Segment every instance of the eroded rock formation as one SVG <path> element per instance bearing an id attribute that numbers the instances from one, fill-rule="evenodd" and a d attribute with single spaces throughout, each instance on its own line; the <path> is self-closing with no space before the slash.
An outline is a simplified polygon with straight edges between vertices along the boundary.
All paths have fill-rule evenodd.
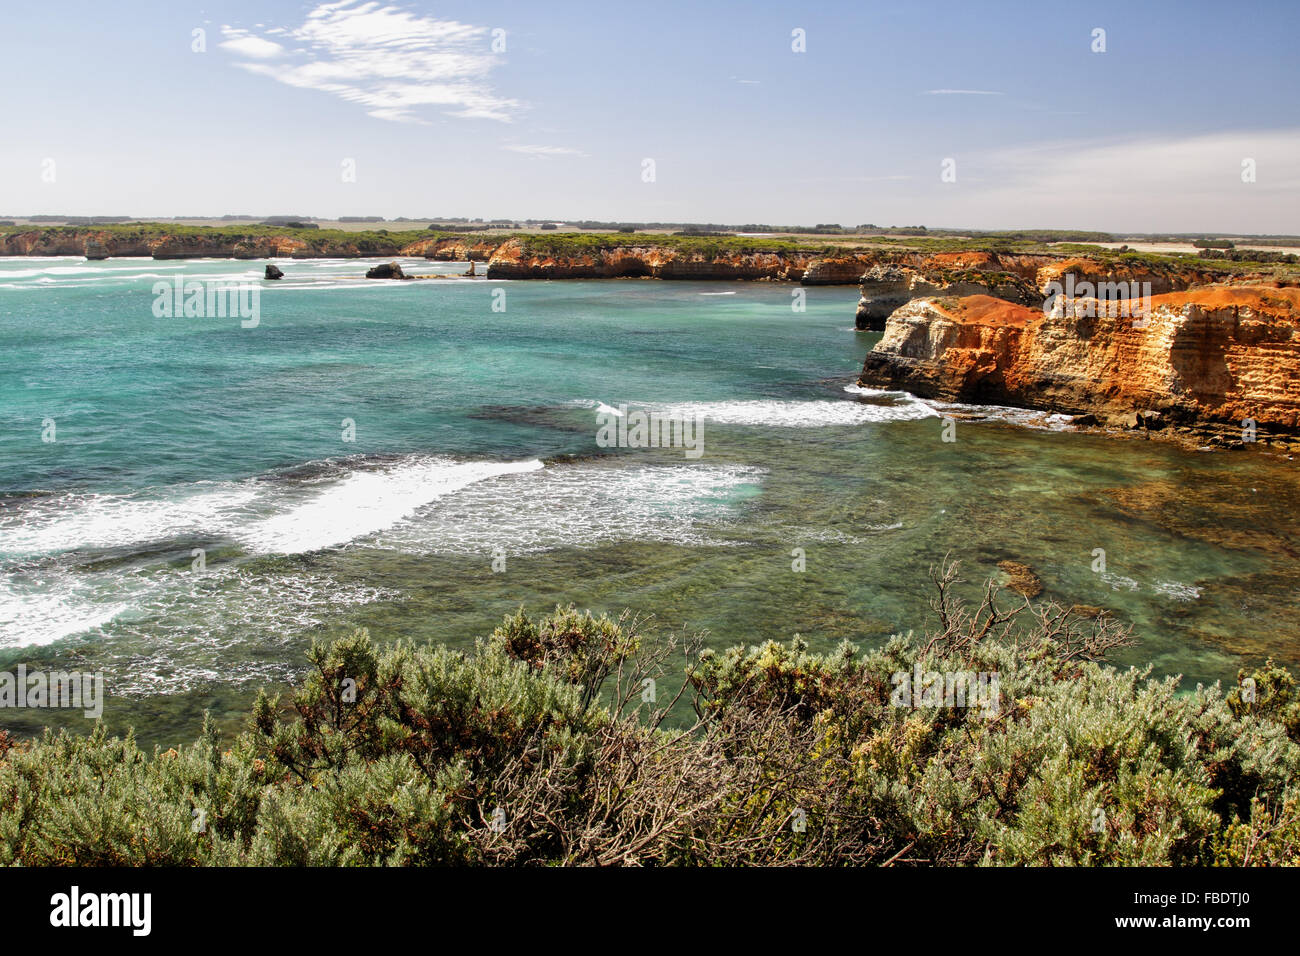
<path id="1" fill-rule="evenodd" d="M 408 278 L 399 263 L 395 261 L 377 265 L 366 271 L 365 278 L 370 279 L 391 279 L 400 280 Z"/>
<path id="2" fill-rule="evenodd" d="M 501 244 L 489 260 L 486 274 L 489 279 L 534 279 L 651 277 L 665 279 L 761 279 L 799 281 L 812 260 L 810 255 L 800 253 L 722 252 L 711 255 L 698 252 L 686 252 L 670 246 L 612 246 L 575 254 L 555 255 L 532 249 L 516 238 Z"/>
<path id="3" fill-rule="evenodd" d="M 400 255 L 408 257 L 421 257 L 436 261 L 488 261 L 500 245 L 500 241 L 495 239 L 471 240 L 461 238 L 420 240 L 401 247 Z"/>
<path id="4" fill-rule="evenodd" d="M 412 278 L 402 271 L 402 267 L 395 263 L 382 263 L 365 271 L 365 277 L 370 278 Z"/>
<path id="5" fill-rule="evenodd" d="M 1126 298 L 1132 282 L 1140 294 L 1156 295 L 1185 289 L 1212 281 L 1217 273 L 1194 263 L 1158 266 L 1132 263 L 1122 260 L 1106 262 L 1075 257 L 981 252 L 929 254 L 904 254 L 874 266 L 863 275 L 855 323 L 859 329 L 881 331 L 894 310 L 914 300 L 950 296 L 984 295 L 1021 305 L 1038 306 L 1053 292 L 1053 283 L 1089 283 L 1094 289 L 1105 284 L 1105 291 L 1115 291 Z"/>
<path id="6" fill-rule="evenodd" d="M 973 403 L 996 403 L 1088 416 L 1110 426 L 1178 429 L 1240 435 L 1249 423 L 1260 437 L 1289 442 L 1300 439 L 1300 287 L 1218 286 L 1153 296 L 1149 315 L 1112 308 L 1042 310 L 982 295 L 912 301 L 889 317 L 883 338 L 866 358 L 859 384 L 905 390 L 922 397 Z"/>

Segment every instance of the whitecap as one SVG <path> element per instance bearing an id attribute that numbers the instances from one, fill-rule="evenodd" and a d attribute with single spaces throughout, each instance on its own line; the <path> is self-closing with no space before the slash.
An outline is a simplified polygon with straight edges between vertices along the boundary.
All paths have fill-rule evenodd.
<path id="1" fill-rule="evenodd" d="M 487 478 L 542 469 L 545 465 L 539 460 L 511 462 L 455 462 L 442 458 L 408 460 L 390 468 L 354 472 L 343 479 L 314 488 L 311 496 L 286 510 L 236 530 L 235 537 L 247 546 L 262 553 L 302 553 L 340 545 L 391 526 L 424 505 L 450 493 Z"/>
<path id="2" fill-rule="evenodd" d="M 163 488 L 122 495 L 69 495 L 35 499 L 0 514 L 0 556 L 11 562 L 62 553 L 133 549 L 169 543 L 180 545 L 224 540 L 240 543 L 252 553 L 300 553 L 338 545 L 385 528 L 437 498 L 473 482 L 503 474 L 542 469 L 539 459 L 519 462 L 457 461 L 446 458 L 412 457 L 388 466 L 348 466 L 342 475 L 319 475 L 310 480 L 269 481 L 254 479 Z"/>
<path id="3" fill-rule="evenodd" d="M 49 587 L 48 581 L 26 586 L 10 578 L 0 578 L 0 648 L 47 645 L 61 639 L 102 628 L 130 606 L 126 603 L 99 601 L 85 595 L 71 594 L 66 586 Z"/>
<path id="4" fill-rule="evenodd" d="M 222 533 L 259 495 L 259 489 L 252 483 L 207 483 L 152 492 L 118 495 L 107 494 L 73 495 L 34 499 L 28 504 L 0 513 L 0 555 L 9 558 L 32 557 L 70 551 L 92 551 L 144 545 L 185 536 L 204 537 Z"/>
<path id="5" fill-rule="evenodd" d="M 933 417 L 939 414 L 923 403 L 916 400 L 887 404 L 875 404 L 853 401 L 736 400 L 708 402 L 684 402 L 653 406 L 654 410 L 667 415 L 686 418 L 697 417 L 718 424 L 805 428 L 810 427 L 855 426 L 872 423 L 916 420 Z"/>

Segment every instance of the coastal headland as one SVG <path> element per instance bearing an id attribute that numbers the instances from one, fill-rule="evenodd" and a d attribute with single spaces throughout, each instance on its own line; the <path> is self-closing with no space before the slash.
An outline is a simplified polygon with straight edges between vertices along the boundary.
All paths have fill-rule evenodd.
<path id="1" fill-rule="evenodd" d="M 1233 447 L 1264 443 L 1300 451 L 1300 286 L 1278 284 L 1211 284 L 1152 296 L 1145 307 L 1130 308 L 1127 301 L 1099 302 L 1095 299 L 1051 302 L 1051 308 L 1033 307 L 983 294 L 928 297 L 909 302 L 889 314 L 882 339 L 867 356 L 858 384 L 907 391 L 920 397 L 975 404 L 1003 404 L 1073 415 L 1079 426 L 1128 429 L 1203 444 Z"/>
<path id="2" fill-rule="evenodd" d="M 573 279 L 640 278 L 793 282 L 808 286 L 861 284 L 863 295 L 858 311 L 858 328 L 882 329 L 886 315 L 905 302 L 928 295 L 988 294 L 1022 304 L 1033 304 L 1043 283 L 1073 269 L 1081 275 L 1152 281 L 1157 293 L 1182 290 L 1196 284 L 1240 278 L 1271 279 L 1295 258 L 1262 251 L 1240 260 L 1211 260 L 1199 256 L 1133 252 L 1099 244 L 996 237 L 878 236 L 813 237 L 590 232 L 531 232 L 459 233 L 442 230 L 371 230 L 311 229 L 261 225 L 205 227 L 145 222 L 102 226 L 0 226 L 0 256 L 83 256 L 94 261 L 116 257 L 145 257 L 161 260 L 208 258 L 254 259 L 405 258 L 484 263 L 488 279 Z"/>
<path id="3" fill-rule="evenodd" d="M 493 280 L 630 279 L 756 281 L 861 287 L 854 326 L 884 334 L 866 359 L 858 383 L 952 402 L 1005 404 L 1071 415 L 1079 427 L 1119 428 L 1192 442 L 1238 446 L 1255 442 L 1300 450 L 1300 269 L 1294 256 L 1266 250 L 1186 253 L 1135 251 L 1126 246 L 1011 237 L 893 236 L 829 237 L 548 232 L 451 233 L 440 230 L 343 230 L 253 225 L 214 227 L 135 223 L 103 226 L 0 226 L 0 255 L 112 257 L 274 259 L 423 258 L 430 261 L 483 263 L 465 273 Z M 366 278 L 383 280 L 453 277 L 413 275 L 394 262 L 369 269 Z"/>

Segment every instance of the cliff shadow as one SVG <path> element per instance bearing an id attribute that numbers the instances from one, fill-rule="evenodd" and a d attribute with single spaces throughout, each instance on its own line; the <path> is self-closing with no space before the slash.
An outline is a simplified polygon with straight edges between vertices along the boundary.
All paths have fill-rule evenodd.
<path id="1" fill-rule="evenodd" d="M 1236 337 L 1238 322 L 1237 309 L 1233 309 L 1231 319 L 1214 319 L 1214 313 L 1194 307 L 1188 320 L 1177 330 L 1170 349 L 1170 364 L 1177 376 L 1176 387 L 1181 386 L 1182 390 L 1210 412 L 1226 404 L 1229 393 L 1237 391 L 1237 383 L 1226 361 L 1227 352 Z"/>

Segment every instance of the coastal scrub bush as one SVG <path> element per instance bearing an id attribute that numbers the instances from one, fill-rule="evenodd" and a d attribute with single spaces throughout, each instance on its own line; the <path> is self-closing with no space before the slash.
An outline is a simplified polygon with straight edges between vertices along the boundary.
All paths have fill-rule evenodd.
<path id="1" fill-rule="evenodd" d="M 209 721 L 195 744 L 146 756 L 130 736 L 47 734 L 29 742 L 0 735 L 0 863 L 24 865 L 1268 865 L 1300 864 L 1300 706 L 1291 674 L 1269 661 L 1225 694 L 1216 686 L 1181 693 L 1176 681 L 1105 664 L 1107 653 L 1132 641 L 1129 631 L 1107 615 L 1089 617 L 988 584 L 977 604 L 959 599 L 955 564 L 934 571 L 933 625 L 863 653 L 850 644 L 816 654 L 803 639 L 701 651 L 698 641 L 647 633 L 644 621 L 561 608 L 539 621 L 519 610 L 467 652 L 404 643 L 378 648 L 364 631 L 309 651 L 307 675 L 288 700 L 260 695 L 246 730 L 225 747 Z"/>

